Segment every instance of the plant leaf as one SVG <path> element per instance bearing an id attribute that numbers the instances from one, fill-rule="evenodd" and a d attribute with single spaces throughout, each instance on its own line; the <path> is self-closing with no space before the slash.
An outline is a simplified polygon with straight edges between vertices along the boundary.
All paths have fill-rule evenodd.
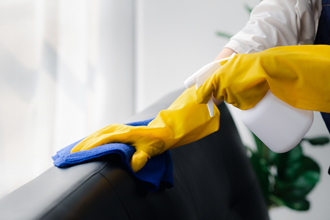
<path id="1" fill-rule="evenodd" d="M 284 200 L 285 205 L 292 209 L 301 211 L 305 211 L 309 209 L 310 205 L 309 201 L 308 201 L 305 199 L 293 199 L 291 200 Z"/>
<path id="2" fill-rule="evenodd" d="M 217 36 L 218 36 L 230 39 L 232 36 L 231 34 L 226 33 L 218 31 L 217 33 L 216 31 Z"/>
<path id="3" fill-rule="evenodd" d="M 276 153 L 272 151 L 267 147 L 268 151 L 268 159 L 269 165 L 273 165 L 277 159 L 278 153 Z"/>
<path id="4" fill-rule="evenodd" d="M 257 149 L 258 149 L 259 155 L 262 155 L 264 146 L 265 146 L 263 142 L 252 132 L 251 132 L 255 141 Z"/>
<path id="5" fill-rule="evenodd" d="M 253 9 L 254 8 L 252 8 L 245 3 L 244 6 L 245 10 L 246 9 L 250 14 Z"/>
<path id="6" fill-rule="evenodd" d="M 300 199 L 305 197 L 315 186 L 319 181 L 320 175 L 320 173 L 316 171 L 308 170 L 301 175 L 296 179 L 292 181 L 283 181 L 276 179 L 276 192 L 275 190 L 276 195 L 282 198 L 283 199 Z"/>
<path id="7" fill-rule="evenodd" d="M 305 138 L 302 140 L 308 141 L 310 144 L 316 146 L 314 145 L 320 146 L 324 145 L 328 143 L 329 143 L 329 138 L 327 137 L 317 137 L 315 138 Z"/>
<path id="8" fill-rule="evenodd" d="M 298 173 L 297 174 L 298 170 L 301 170 L 303 161 L 301 160 L 303 156 L 302 149 L 303 148 L 299 145 L 294 148 L 288 152 L 284 153 L 278 154 L 275 163 L 277 167 L 277 177 L 282 180 L 291 180 L 297 177 Z"/>
<path id="9" fill-rule="evenodd" d="M 253 132 L 251 132 L 255 141 L 258 152 L 259 155 L 265 159 L 268 165 L 273 165 L 275 162 L 276 158 L 278 154 L 270 150 Z"/>
<path id="10" fill-rule="evenodd" d="M 289 199 L 301 199 L 305 197 L 315 186 L 319 182 L 320 176 L 320 169 L 317 163 L 309 157 L 303 156 L 299 162 L 302 164 L 299 169 L 297 169 L 295 175 L 294 173 L 295 178 L 283 178 L 275 177 L 274 194 L 279 197 L 285 200 Z"/>
<path id="11" fill-rule="evenodd" d="M 260 157 L 257 153 L 251 151 L 252 154 L 250 158 L 250 161 L 254 170 L 261 188 L 265 200 L 266 202 L 269 194 L 269 177 L 270 173 L 268 169 L 267 165 L 264 159 Z"/>
<path id="12" fill-rule="evenodd" d="M 280 198 L 272 194 L 270 194 L 269 197 L 268 197 L 272 204 L 274 204 L 276 206 L 283 206 L 285 205 L 284 201 Z"/>

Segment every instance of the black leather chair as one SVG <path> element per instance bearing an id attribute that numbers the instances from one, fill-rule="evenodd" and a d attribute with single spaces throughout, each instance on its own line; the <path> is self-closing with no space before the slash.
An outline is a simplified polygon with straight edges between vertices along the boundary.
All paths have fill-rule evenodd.
<path id="1" fill-rule="evenodd" d="M 122 166 L 117 156 L 106 156 L 94 161 L 63 169 L 52 167 L 41 175 L 0 200 L 0 220 L 51 219 L 57 220 L 72 219 L 104 219 L 133 220 L 137 219 L 150 220 L 170 219 L 187 220 L 206 220 L 215 219 L 238 220 L 242 219 L 255 220 L 269 219 L 266 206 L 261 194 L 258 183 L 247 157 L 234 123 L 226 106 L 222 103 L 219 107 L 221 113 L 220 130 L 196 142 L 171 150 L 174 166 L 174 187 L 170 189 L 161 188 L 160 192 L 152 193 L 145 190 Z M 155 117 L 160 110 L 168 107 L 182 91 L 177 91 L 162 99 L 151 107 L 130 119 L 131 122 Z"/>

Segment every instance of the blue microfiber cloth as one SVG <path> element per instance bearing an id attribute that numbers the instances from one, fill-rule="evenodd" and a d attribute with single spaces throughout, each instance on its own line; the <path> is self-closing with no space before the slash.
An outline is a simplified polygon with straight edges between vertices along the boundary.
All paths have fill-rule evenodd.
<path id="1" fill-rule="evenodd" d="M 122 159 L 123 164 L 130 173 L 139 180 L 146 189 L 152 192 L 158 191 L 160 185 L 162 184 L 164 187 L 169 188 L 173 187 L 173 165 L 171 155 L 169 151 L 167 151 L 160 155 L 151 158 L 141 170 L 136 173 L 133 172 L 129 164 L 131 158 L 135 151 L 135 148 L 129 145 L 120 143 L 112 143 L 103 145 L 89 150 L 76 152 L 77 153 L 70 154 L 71 149 L 78 143 L 82 140 L 80 140 L 64 148 L 57 152 L 57 154 L 52 157 L 55 166 L 60 167 L 66 167 L 78 164 L 93 159 L 106 155 L 115 153 L 120 155 Z M 130 123 L 126 125 L 137 126 L 145 126 L 154 119 L 151 119 L 143 121 Z"/>

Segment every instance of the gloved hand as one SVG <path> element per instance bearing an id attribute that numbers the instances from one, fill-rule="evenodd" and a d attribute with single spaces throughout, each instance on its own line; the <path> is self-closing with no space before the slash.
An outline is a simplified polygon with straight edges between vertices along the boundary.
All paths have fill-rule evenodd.
<path id="1" fill-rule="evenodd" d="M 174 103 L 167 109 L 160 112 L 155 119 L 148 124 L 148 126 L 133 126 L 114 124 L 108 126 L 90 135 L 75 146 L 71 151 L 71 153 L 84 150 L 88 150 L 104 144 L 117 142 L 129 144 L 134 147 L 135 147 L 136 151 L 132 157 L 130 164 L 133 171 L 136 172 L 141 169 L 150 158 L 160 154 L 167 150 L 184 145 L 202 138 L 218 130 L 219 124 L 220 113 L 216 107 L 215 108 L 213 117 L 210 117 L 207 106 L 203 104 L 196 104 L 195 97 L 196 89 L 192 87 L 184 91 Z"/>
<path id="2" fill-rule="evenodd" d="M 207 103 L 212 94 L 217 100 L 223 100 L 232 105 L 243 110 L 249 109 L 253 107 L 262 99 L 269 89 L 275 96 L 294 107 L 302 109 L 315 111 L 330 112 L 330 46 L 326 45 L 306 45 L 304 46 L 289 46 L 272 48 L 261 52 L 249 54 L 237 54 L 231 60 L 223 62 L 221 67 L 210 77 L 206 81 L 197 91 L 196 99 L 198 103 Z"/>

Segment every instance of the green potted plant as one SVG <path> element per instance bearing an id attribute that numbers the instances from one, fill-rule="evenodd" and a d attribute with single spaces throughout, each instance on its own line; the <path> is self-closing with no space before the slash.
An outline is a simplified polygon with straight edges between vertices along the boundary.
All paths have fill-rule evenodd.
<path id="1" fill-rule="evenodd" d="M 308 200 L 306 198 L 307 194 L 313 189 L 320 179 L 320 166 L 312 159 L 304 155 L 302 146 L 301 145 L 302 142 L 308 142 L 314 146 L 319 146 L 327 144 L 330 140 L 326 137 L 308 138 L 304 138 L 295 148 L 288 152 L 279 154 L 273 152 L 253 134 L 256 145 L 256 150 L 246 147 L 253 168 L 255 172 L 261 188 L 264 198 L 269 209 L 273 207 L 286 206 L 295 210 L 308 210 L 310 205 Z"/>

